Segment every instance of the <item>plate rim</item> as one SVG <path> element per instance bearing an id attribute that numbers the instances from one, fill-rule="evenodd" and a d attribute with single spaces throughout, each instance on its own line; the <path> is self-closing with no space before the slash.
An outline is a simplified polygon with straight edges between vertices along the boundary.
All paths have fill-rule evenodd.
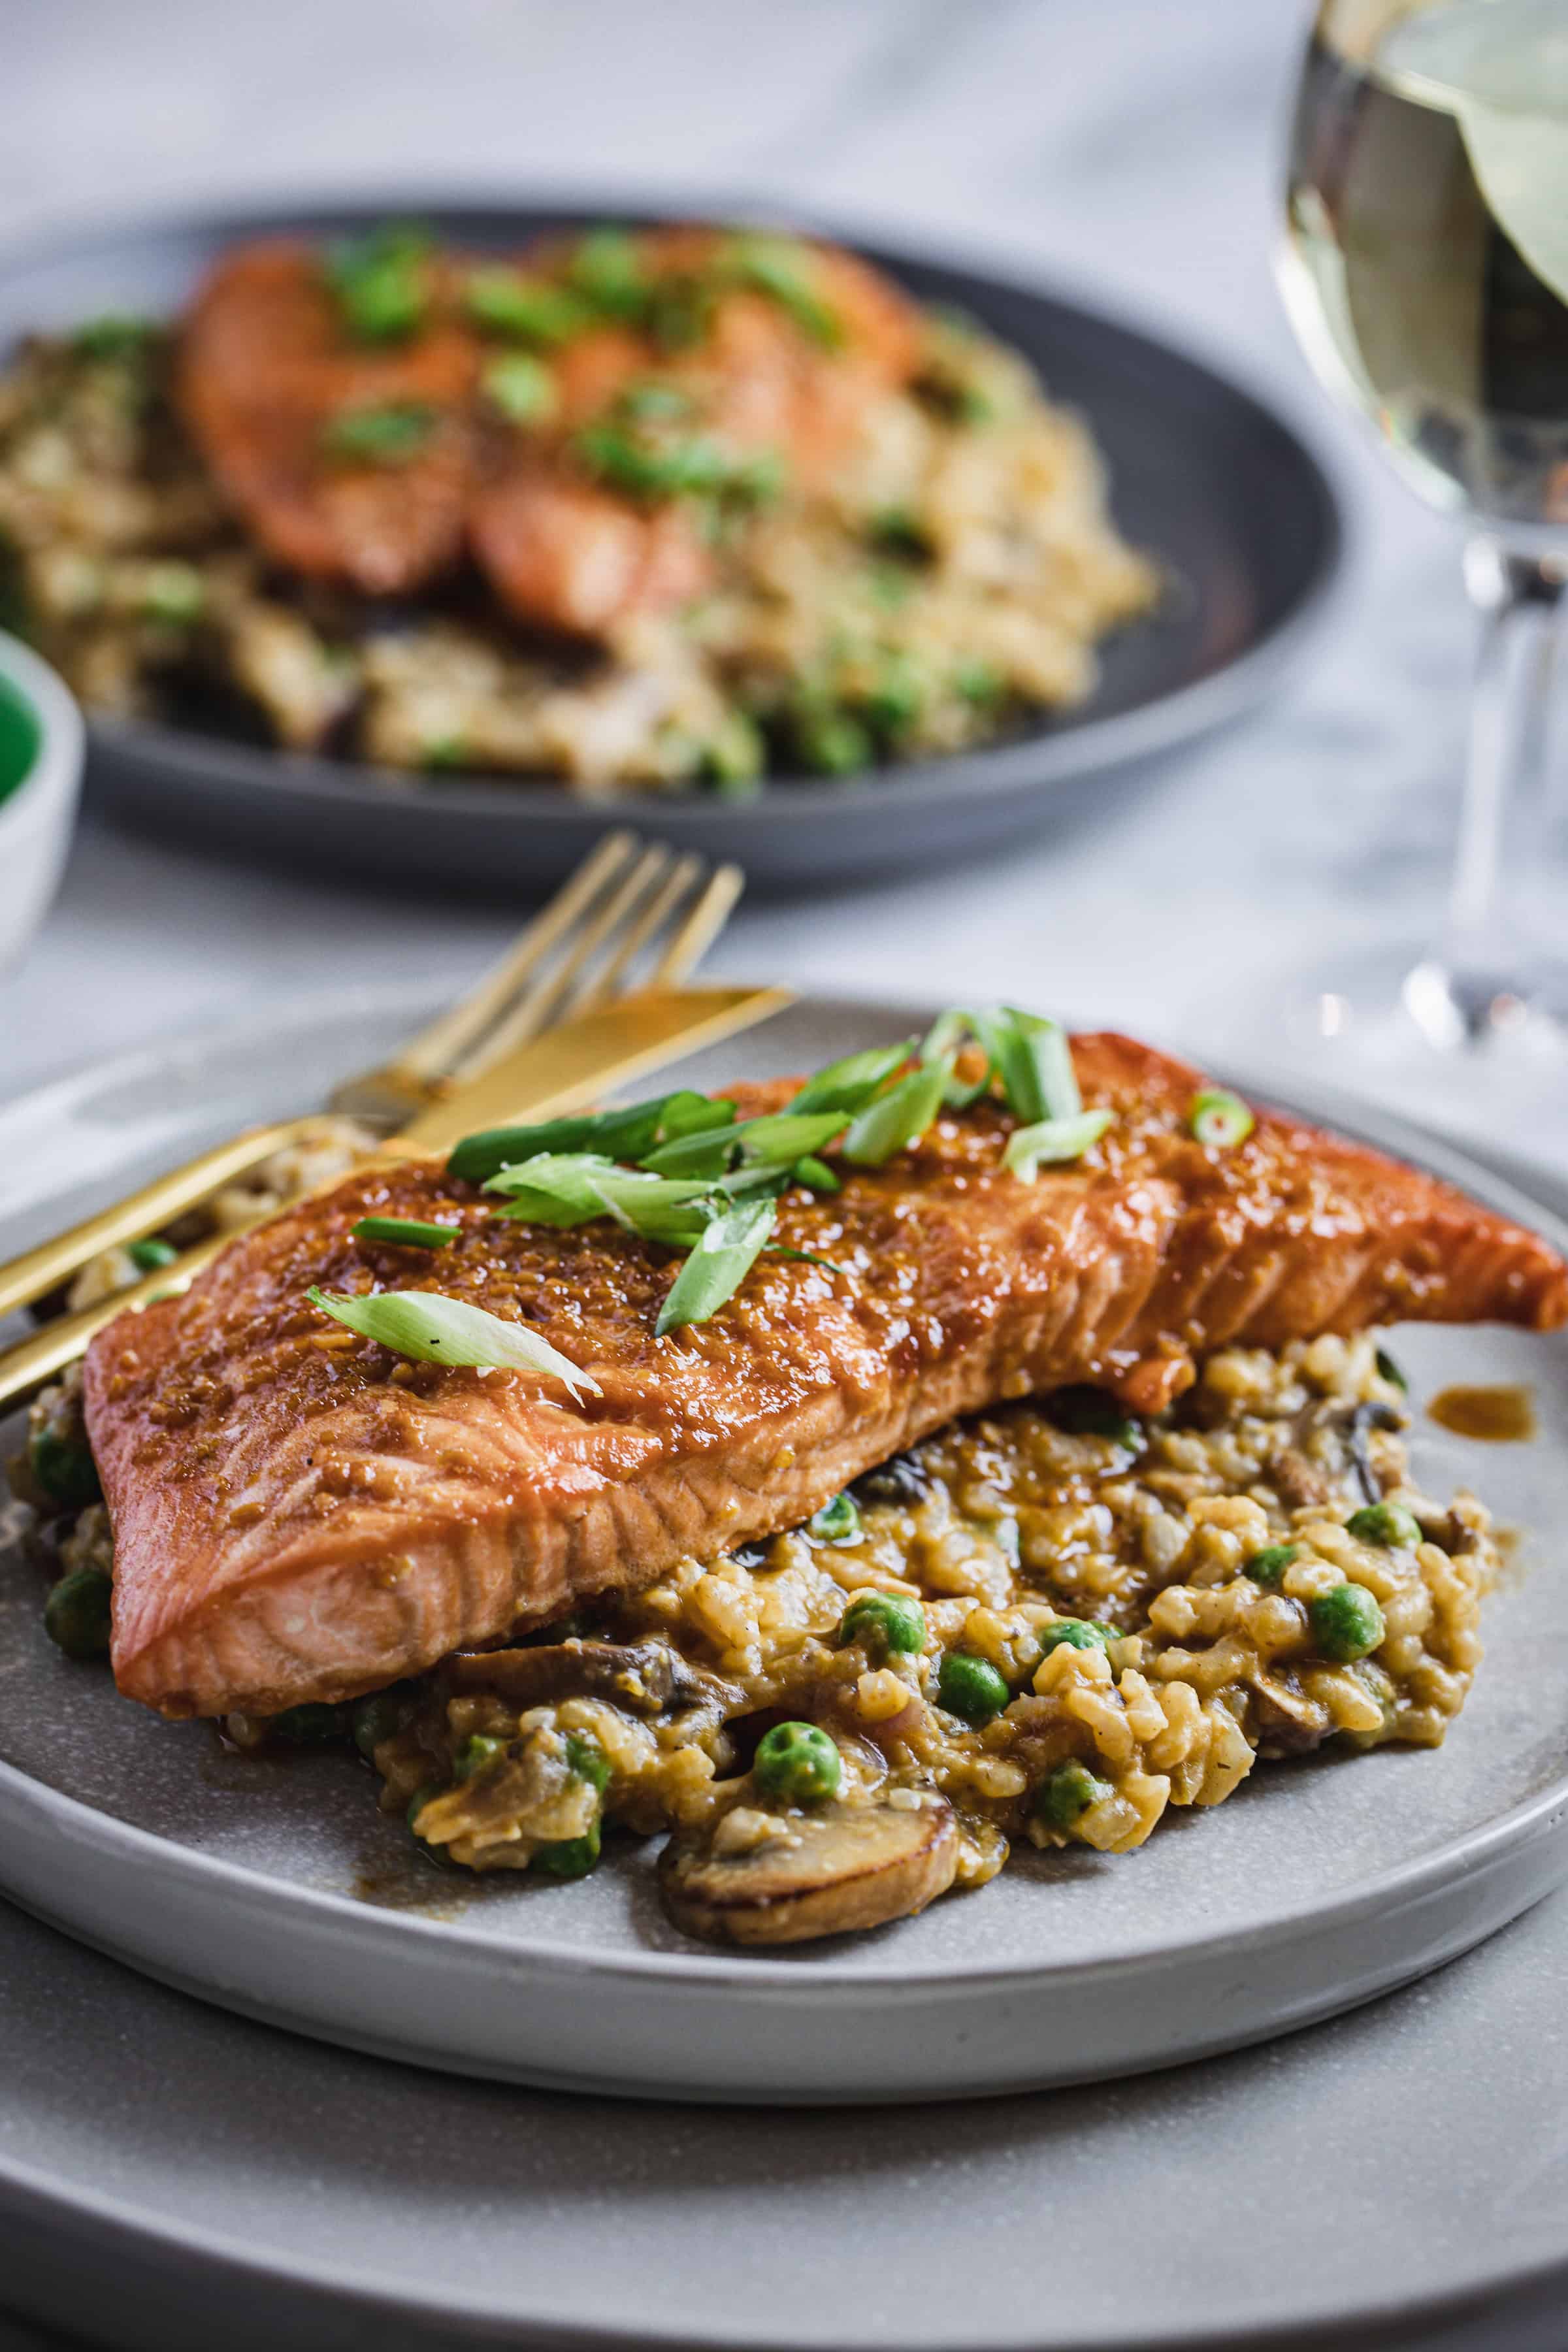
<path id="1" fill-rule="evenodd" d="M 808 2000 L 829 1989 L 837 1999 L 900 1995 L 938 2000 L 1046 1982 L 1064 1988 L 1108 1977 L 1262 1954 L 1293 1939 L 1305 1924 L 1328 1934 L 1356 1926 L 1397 1900 L 1410 1902 L 1526 1844 L 1568 1801 L 1568 1769 L 1505 1811 L 1377 1875 L 1352 1880 L 1324 1905 L 1310 1896 L 1247 1926 L 1164 1943 L 1142 1942 L 1100 1957 L 1090 1953 L 1054 1967 L 1048 1958 L 952 1968 L 842 1967 L 833 1954 L 810 1965 L 752 1956 L 644 1950 L 609 1953 L 530 1932 L 525 1943 L 475 1932 L 458 1921 L 386 1911 L 331 1890 L 294 1882 L 177 1842 L 70 1796 L 0 1760 L 0 1815 L 25 1814 L 84 1843 L 105 1838 L 179 1879 L 304 1910 L 327 1932 L 333 1924 L 393 1953 L 405 1949 L 407 1936 L 470 1962 L 503 1969 L 561 1969 L 627 1986 L 669 1980 L 737 1989 L 750 1985 Z M 1354 1138 L 1405 1157 L 1543 1234 L 1568 1253 L 1568 1219 L 1455 1144 L 1368 1104 L 1287 1078 L 1284 1087 L 1222 1068 L 1259 1100 L 1332 1119 Z M 0 1118 L 102 1078 L 140 1072 L 266 1029 L 275 1034 L 336 1004 L 371 1017 L 377 1003 L 405 1007 L 418 983 L 324 991 L 272 1004 L 258 1022 L 218 1022 L 81 1068 L 0 1105 Z M 936 1008 L 926 1000 L 801 992 L 789 1009 L 873 1014 L 892 1024 L 928 1022 Z M 1342 1104 L 1341 1116 L 1310 1105 Z"/>
<path id="2" fill-rule="evenodd" d="M 89 748 L 140 768 L 161 763 L 188 785 L 219 773 L 226 791 L 298 795 L 345 812 L 402 801 L 405 811 L 444 810 L 480 826 L 623 818 L 630 810 L 668 827 L 700 812 L 703 827 L 739 845 L 763 819 L 795 831 L 850 807 L 868 814 L 942 807 L 960 796 L 1001 806 L 1163 753 L 1178 754 L 1198 738 L 1247 713 L 1326 625 L 1345 585 L 1351 527 L 1330 463 L 1298 421 L 1242 370 L 1153 319 L 1101 309 L 1070 282 L 1016 257 L 921 229 L 857 220 L 852 208 L 786 207 L 809 232 L 837 238 L 886 265 L 960 272 L 987 289 L 1056 307 L 1215 384 L 1285 444 L 1312 507 L 1316 556 L 1289 608 L 1251 644 L 1211 671 L 1125 711 L 1077 719 L 1022 738 L 837 780 L 778 778 L 752 801 L 619 790 L 579 795 L 551 782 L 472 777 L 435 782 L 417 772 L 241 743 L 163 723 L 87 717 Z M 415 207 L 436 215 L 483 212 L 667 219 L 685 214 L 774 216 L 786 208 L 680 185 L 597 190 L 563 181 L 552 186 L 310 186 L 295 193 L 226 195 L 209 204 L 177 197 L 136 207 L 104 226 L 101 211 L 0 238 L 0 280 L 140 239 L 193 234 L 227 236 L 317 219 L 350 221 Z"/>

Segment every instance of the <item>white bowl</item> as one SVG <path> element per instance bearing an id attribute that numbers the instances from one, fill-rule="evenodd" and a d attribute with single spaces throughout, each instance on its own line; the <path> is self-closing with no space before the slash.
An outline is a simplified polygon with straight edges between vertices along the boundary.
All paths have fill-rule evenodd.
<path id="1" fill-rule="evenodd" d="M 15 637 L 0 633 L 0 690 L 6 688 L 25 705 L 37 725 L 37 750 L 21 782 L 0 801 L 0 969 L 9 969 L 21 960 L 53 901 L 68 848 L 79 801 L 84 757 L 84 729 L 79 710 L 63 682 L 41 658 Z"/>

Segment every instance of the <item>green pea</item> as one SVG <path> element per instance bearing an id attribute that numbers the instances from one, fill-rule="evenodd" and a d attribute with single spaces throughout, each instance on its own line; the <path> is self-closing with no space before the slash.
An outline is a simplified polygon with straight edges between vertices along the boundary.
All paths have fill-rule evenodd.
<path id="1" fill-rule="evenodd" d="M 924 1647 L 927 1630 L 921 1603 L 906 1595 L 872 1591 L 858 1594 L 847 1607 L 840 1622 L 837 1638 L 840 1646 L 859 1640 L 871 1654 L 885 1656 L 900 1654 L 919 1654 Z"/>
<path id="2" fill-rule="evenodd" d="M 1079 1651 L 1096 1649 L 1106 1652 L 1110 1643 L 1121 1638 L 1118 1630 L 1099 1621 L 1058 1619 L 1038 1630 L 1042 1656 L 1065 1644 Z"/>
<path id="3" fill-rule="evenodd" d="M 1110 1784 L 1099 1778 L 1079 1761 L 1070 1759 L 1053 1768 L 1039 1784 L 1033 1801 L 1036 1817 L 1047 1828 L 1064 1831 L 1071 1827 L 1087 1810 L 1113 1794 Z"/>
<path id="4" fill-rule="evenodd" d="M 1244 1565 L 1243 1573 L 1261 1586 L 1270 1590 L 1280 1585 L 1285 1570 L 1299 1558 L 1300 1547 L 1292 1543 L 1264 1547 L 1251 1556 Z"/>
<path id="5" fill-rule="evenodd" d="M 137 1269 L 143 1274 L 158 1270 L 173 1263 L 178 1255 L 174 1245 L 160 1238 L 151 1237 L 132 1242 L 126 1245 L 126 1254 Z"/>
<path id="6" fill-rule="evenodd" d="M 45 1629 L 50 1638 L 68 1657 L 79 1661 L 103 1658 L 109 1653 L 112 1580 L 100 1569 L 83 1566 L 61 1578 L 48 1592 L 44 1610 Z"/>
<path id="7" fill-rule="evenodd" d="M 1346 1581 L 1313 1598 L 1308 1612 L 1312 1636 L 1320 1654 L 1331 1662 L 1347 1664 L 1360 1660 L 1377 1648 L 1384 1638 L 1385 1625 L 1383 1612 L 1374 1595 L 1363 1586 Z"/>
<path id="8" fill-rule="evenodd" d="M 991 1663 L 963 1653 L 951 1651 L 943 1655 L 938 1671 L 938 1697 L 942 1706 L 973 1726 L 984 1725 L 1004 1710 L 1011 1695 L 1005 1678 Z"/>
<path id="9" fill-rule="evenodd" d="M 861 1524 L 858 1507 L 848 1492 L 843 1492 L 821 1507 L 806 1523 L 806 1533 L 817 1540 L 840 1543 L 856 1540 L 861 1533 Z"/>
<path id="10" fill-rule="evenodd" d="M 732 709 L 703 745 L 700 773 L 705 782 L 732 793 L 742 793 L 755 785 L 765 763 L 765 746 L 756 727 L 745 713 Z"/>
<path id="11" fill-rule="evenodd" d="M 61 1390 L 47 1395 L 34 1407 L 29 1424 L 27 1460 L 33 1478 L 53 1502 L 67 1510 L 80 1509 L 101 1497 L 101 1486 L 89 1446 L 78 1392 Z"/>
<path id="12" fill-rule="evenodd" d="M 430 1782 L 422 1785 L 409 1801 L 405 1814 L 407 1824 L 416 1836 L 419 1835 L 417 1820 L 424 1808 L 446 1791 L 440 1783 Z"/>
<path id="13" fill-rule="evenodd" d="M 801 715 L 795 725 L 795 743 L 801 759 L 808 769 L 826 773 L 848 773 L 870 764 L 874 751 L 868 731 L 847 713 L 830 709 Z"/>
<path id="14" fill-rule="evenodd" d="M 350 1736 L 351 1712 L 344 1706 L 306 1702 L 268 1719 L 267 1728 L 269 1738 L 289 1745 L 304 1746 L 328 1744 Z"/>
<path id="15" fill-rule="evenodd" d="M 205 589 L 200 574 L 191 564 L 169 560 L 153 565 L 149 571 L 142 592 L 142 607 L 143 617 L 173 626 L 189 626 L 202 615 Z"/>
<path id="16" fill-rule="evenodd" d="M 838 1748 L 828 1734 L 814 1724 L 792 1720 L 773 1727 L 758 1744 L 752 1770 L 759 1790 L 771 1796 L 803 1802 L 815 1802 L 834 1797 L 841 1783 L 842 1765 Z"/>
<path id="17" fill-rule="evenodd" d="M 599 1745 L 590 1738 L 575 1732 L 567 1732 L 564 1745 L 569 1769 L 577 1777 L 589 1782 L 602 1797 L 612 1777 L 610 1765 Z"/>
<path id="18" fill-rule="evenodd" d="M 457 1749 L 454 1760 L 454 1777 L 460 1784 L 476 1777 L 506 1753 L 506 1741 L 490 1736 L 474 1733 L 466 1738 Z"/>
<path id="19" fill-rule="evenodd" d="M 993 707 L 1003 699 L 1005 690 L 1005 678 L 993 664 L 978 657 L 960 661 L 953 673 L 953 688 L 962 699 L 983 709 Z"/>
<path id="20" fill-rule="evenodd" d="M 352 1738 L 361 1755 L 370 1761 L 376 1747 L 401 1728 L 410 1706 L 411 1695 L 408 1685 L 395 1685 L 382 1691 L 371 1694 L 355 1703 L 351 1716 Z"/>
<path id="21" fill-rule="evenodd" d="M 588 1874 L 597 1864 L 601 1852 L 601 1826 L 596 1820 L 588 1832 L 578 1837 L 542 1845 L 533 1853 L 531 1867 L 546 1874 L 563 1879 L 575 1879 Z"/>
<path id="22" fill-rule="evenodd" d="M 1410 1549 L 1422 1542 L 1423 1535 L 1419 1523 L 1409 1511 L 1399 1506 L 1383 1502 L 1360 1508 L 1346 1521 L 1347 1531 L 1362 1541 L 1384 1549 Z"/>

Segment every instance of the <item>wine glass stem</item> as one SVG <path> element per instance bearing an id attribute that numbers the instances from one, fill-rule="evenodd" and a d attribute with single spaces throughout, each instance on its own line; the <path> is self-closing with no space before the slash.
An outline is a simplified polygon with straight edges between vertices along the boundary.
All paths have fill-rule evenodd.
<path id="1" fill-rule="evenodd" d="M 1510 550 L 1490 536 L 1476 535 L 1465 550 L 1465 582 L 1482 625 L 1473 693 L 1465 789 L 1443 957 L 1449 998 L 1468 1036 L 1479 1038 L 1527 1006 L 1534 987 L 1530 921 L 1544 846 L 1544 741 L 1560 610 L 1568 581 L 1553 562 Z"/>

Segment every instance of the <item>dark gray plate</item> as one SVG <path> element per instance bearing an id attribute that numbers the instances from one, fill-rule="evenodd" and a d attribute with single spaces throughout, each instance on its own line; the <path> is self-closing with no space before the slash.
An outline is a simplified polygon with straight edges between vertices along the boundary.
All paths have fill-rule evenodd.
<path id="1" fill-rule="evenodd" d="M 168 725 L 93 722 L 89 782 L 98 804 L 129 818 L 239 850 L 510 895 L 565 872 L 610 821 L 626 814 L 673 844 L 742 860 L 754 882 L 776 886 L 931 862 L 982 849 L 1049 818 L 1067 793 L 1183 745 L 1251 708 L 1293 659 L 1337 570 L 1342 537 L 1333 496 L 1317 463 L 1285 425 L 1239 387 L 1166 345 L 1047 295 L 955 266 L 872 248 L 869 255 L 926 301 L 959 304 L 1030 356 L 1055 395 L 1086 415 L 1109 461 L 1116 517 L 1126 536 L 1161 560 L 1175 583 L 1165 611 L 1107 645 L 1100 687 L 1087 706 L 992 750 L 841 781 L 781 779 L 753 803 L 624 795 L 585 803 L 552 784 L 424 777 L 276 751 Z M 28 329 L 64 327 L 104 310 L 170 313 L 224 245 L 260 230 L 341 231 L 409 207 L 406 194 L 352 206 L 169 216 L 0 256 L 0 350 Z M 455 241 L 497 248 L 584 217 L 542 205 L 502 208 L 422 202 L 416 209 Z"/>

